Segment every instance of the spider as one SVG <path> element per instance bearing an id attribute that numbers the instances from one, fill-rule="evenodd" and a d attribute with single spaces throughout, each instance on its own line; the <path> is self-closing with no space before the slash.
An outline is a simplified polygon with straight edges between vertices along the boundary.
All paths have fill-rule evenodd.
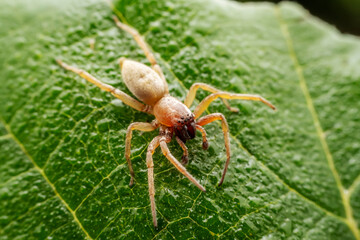
<path id="1" fill-rule="evenodd" d="M 138 130 L 147 132 L 159 129 L 159 135 L 154 138 L 150 143 L 147 149 L 146 162 L 148 170 L 148 181 L 151 210 L 154 227 L 157 228 L 157 223 L 155 199 L 154 174 L 153 154 L 157 147 L 161 148 L 163 155 L 184 175 L 203 192 L 207 190 L 189 173 L 183 165 L 188 164 L 188 150 L 185 144 L 187 140 L 193 139 L 198 129 L 202 135 L 202 148 L 206 150 L 209 146 L 203 126 L 220 119 L 224 138 L 227 158 L 219 185 L 222 185 L 230 162 L 230 146 L 228 124 L 223 114 L 219 113 L 213 113 L 203 117 L 199 118 L 213 100 L 221 98 L 226 107 L 232 111 L 237 112 L 238 110 L 230 106 L 226 99 L 236 99 L 260 101 L 275 110 L 275 106 L 259 95 L 247 94 L 239 94 L 224 92 L 204 83 L 196 83 L 192 85 L 183 103 L 169 94 L 167 82 L 162 71 L 155 58 L 142 37 L 135 29 L 121 22 L 114 16 L 115 23 L 118 27 L 132 35 L 134 39 L 143 51 L 146 57 L 151 64 L 151 68 L 143 64 L 123 57 L 119 59 L 119 63 L 122 74 L 122 78 L 128 88 L 139 101 L 120 90 L 112 86 L 102 82 L 87 72 L 67 64 L 58 59 L 56 60 L 59 65 L 65 69 L 73 72 L 105 91 L 109 92 L 114 96 L 121 100 L 127 105 L 135 109 L 155 116 L 155 118 L 151 123 L 145 122 L 135 122 L 130 124 L 126 132 L 125 151 L 125 155 L 130 173 L 130 186 L 134 185 L 134 173 L 130 157 L 132 132 L 134 130 Z M 182 165 L 171 153 L 167 145 L 171 140 L 174 137 L 183 150 Z M 197 91 L 200 88 L 212 93 L 199 103 L 192 113 L 189 108 L 193 102 Z"/>

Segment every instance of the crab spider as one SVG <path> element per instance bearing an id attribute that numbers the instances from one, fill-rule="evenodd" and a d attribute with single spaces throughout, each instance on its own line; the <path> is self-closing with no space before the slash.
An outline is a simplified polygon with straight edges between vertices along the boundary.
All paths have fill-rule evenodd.
<path id="1" fill-rule="evenodd" d="M 199 118 L 213 100 L 221 98 L 228 109 L 232 111 L 238 111 L 237 109 L 231 108 L 226 99 L 235 99 L 260 101 L 275 110 L 275 106 L 259 95 L 245 94 L 239 94 L 224 92 L 204 83 L 196 83 L 192 85 L 183 103 L 169 94 L 167 83 L 161 68 L 157 63 L 154 56 L 141 36 L 136 30 L 120 22 L 117 17 L 113 17 L 117 26 L 132 35 L 135 40 L 140 47 L 151 64 L 151 68 L 141 63 L 120 57 L 119 63 L 122 74 L 122 78 L 130 91 L 135 95 L 137 99 L 130 96 L 120 90 L 102 82 L 85 71 L 72 66 L 68 65 L 60 60 L 56 60 L 59 65 L 65 69 L 73 72 L 105 91 L 109 92 L 129 106 L 135 109 L 155 116 L 155 120 L 150 123 L 144 122 L 137 122 L 131 123 L 126 132 L 125 155 L 130 173 L 130 186 L 134 185 L 134 173 L 130 157 L 130 152 L 132 133 L 133 129 L 147 132 L 159 129 L 159 135 L 152 140 L 147 149 L 146 162 L 148 170 L 148 182 L 152 216 L 154 226 L 157 227 L 157 223 L 155 199 L 153 152 L 160 146 L 162 152 L 169 161 L 184 175 L 204 193 L 206 189 L 189 173 L 183 165 L 188 162 L 188 151 L 185 145 L 186 141 L 194 138 L 198 129 L 202 133 L 203 149 L 208 149 L 208 144 L 204 126 L 216 120 L 220 120 L 224 137 L 227 158 L 225 164 L 219 186 L 223 183 L 230 161 L 230 152 L 229 131 L 227 122 L 223 114 L 219 113 L 213 113 L 203 117 Z M 171 153 L 167 145 L 171 140 L 174 137 L 183 150 L 182 165 Z M 211 92 L 192 112 L 189 109 L 195 98 L 196 93 L 199 88 Z"/>

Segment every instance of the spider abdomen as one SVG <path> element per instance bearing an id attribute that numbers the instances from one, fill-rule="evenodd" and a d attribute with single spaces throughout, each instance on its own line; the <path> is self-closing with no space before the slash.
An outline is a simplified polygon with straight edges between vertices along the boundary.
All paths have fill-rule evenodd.
<path id="1" fill-rule="evenodd" d="M 126 59 L 121 59 L 120 63 L 122 70 L 122 74 L 123 80 L 130 91 L 140 100 L 146 104 L 153 106 L 155 103 L 165 95 L 168 94 L 167 85 L 154 70 L 147 66 L 141 63 Z"/>

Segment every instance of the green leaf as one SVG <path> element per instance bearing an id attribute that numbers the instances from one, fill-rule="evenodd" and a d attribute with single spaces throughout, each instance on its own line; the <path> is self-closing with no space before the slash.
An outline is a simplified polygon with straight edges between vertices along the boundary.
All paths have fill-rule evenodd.
<path id="1" fill-rule="evenodd" d="M 0 55 L 0 147 L 0 239 L 173 239 L 245 239 L 359 239 L 360 207 L 360 134 L 360 113 L 360 42 L 358 38 L 340 35 L 336 30 L 312 17 L 297 5 L 292 3 L 273 4 L 240 4 L 228 1 L 177 0 L 171 1 L 115 1 L 113 10 L 105 1 L 87 0 L 81 1 L 17 0 L 0 2 L 0 40 L 2 48 Z M 206 126 L 210 144 L 208 152 L 201 149 L 201 136 L 187 143 L 190 155 L 188 170 L 208 191 L 203 194 L 170 164 L 158 149 L 154 155 L 156 199 L 159 225 L 159 229 L 153 229 L 147 186 L 146 147 L 157 132 L 133 134 L 132 155 L 137 184 L 131 189 L 128 185 L 130 177 L 124 155 L 124 142 L 127 125 L 135 121 L 151 121 L 152 117 L 134 110 L 72 73 L 62 70 L 53 59 L 58 58 L 86 70 L 103 81 L 129 93 L 122 81 L 117 59 L 122 56 L 148 64 L 144 55 L 131 36 L 117 28 L 112 20 L 113 11 L 125 22 L 137 29 L 144 36 L 164 71 L 172 95 L 183 100 L 189 87 L 196 82 L 205 82 L 225 91 L 260 94 L 274 103 L 278 109 L 277 113 L 256 102 L 231 101 L 232 106 L 240 108 L 240 113 L 230 113 L 220 101 L 215 101 L 207 112 L 224 112 L 230 125 L 232 160 L 223 186 L 217 187 L 226 156 L 220 126 L 214 123 Z M 181 158 L 182 151 L 175 142 L 169 145 L 175 157 Z M 199 91 L 196 104 L 209 93 Z"/>

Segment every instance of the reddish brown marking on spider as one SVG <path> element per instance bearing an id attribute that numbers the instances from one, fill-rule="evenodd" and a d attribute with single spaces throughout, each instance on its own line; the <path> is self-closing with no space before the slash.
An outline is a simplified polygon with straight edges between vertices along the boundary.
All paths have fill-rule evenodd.
<path id="1" fill-rule="evenodd" d="M 275 110 L 275 107 L 268 101 L 261 96 L 249 94 L 238 94 L 223 92 L 209 85 L 202 83 L 196 83 L 192 85 L 184 102 L 184 103 L 169 95 L 167 83 L 163 73 L 145 42 L 136 30 L 122 23 L 115 16 L 114 19 L 116 25 L 132 35 L 144 52 L 152 67 L 151 68 L 141 63 L 123 58 L 120 58 L 119 62 L 122 73 L 122 77 L 126 85 L 129 89 L 142 103 L 118 89 L 115 88 L 98 80 L 87 72 L 64 63 L 60 60 L 57 61 L 59 65 L 68 70 L 75 72 L 83 78 L 120 99 L 129 106 L 137 110 L 155 115 L 155 120 L 150 123 L 140 122 L 134 122 L 128 127 L 126 135 L 125 151 L 125 155 L 131 175 L 130 182 L 131 187 L 134 183 L 134 173 L 131 162 L 130 155 L 130 150 L 132 134 L 132 130 L 148 131 L 152 131 L 159 128 L 160 132 L 159 136 L 155 137 L 148 146 L 146 160 L 148 171 L 148 179 L 149 191 L 153 221 L 154 226 L 157 227 L 155 198 L 154 175 L 153 170 L 154 166 L 152 156 L 156 148 L 160 146 L 162 152 L 171 163 L 184 175 L 202 191 L 205 192 L 205 189 L 169 151 L 167 144 L 171 141 L 174 135 L 184 152 L 182 159 L 183 164 L 188 163 L 188 151 L 185 145 L 186 141 L 194 138 L 198 129 L 201 133 L 203 138 L 203 148 L 207 150 L 208 146 L 205 129 L 202 126 L 206 125 L 216 120 L 221 120 L 226 150 L 227 158 L 220 182 L 219 186 L 223 183 L 228 167 L 230 160 L 230 145 L 227 121 L 222 113 L 213 113 L 198 119 L 207 108 L 211 102 L 220 97 L 228 109 L 236 112 L 239 110 L 230 106 L 226 99 L 236 99 L 260 101 Z M 189 109 L 195 97 L 198 88 L 208 91 L 212 93 L 201 102 L 192 113 Z"/>

